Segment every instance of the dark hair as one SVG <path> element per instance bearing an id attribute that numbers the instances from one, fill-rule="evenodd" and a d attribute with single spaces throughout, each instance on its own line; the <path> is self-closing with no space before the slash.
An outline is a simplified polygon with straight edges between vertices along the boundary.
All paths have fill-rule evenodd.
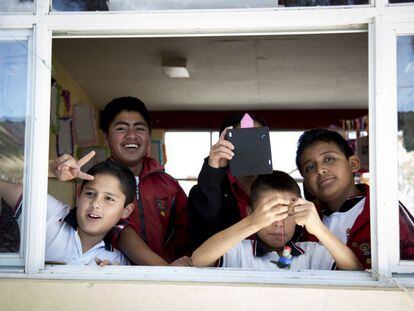
<path id="1" fill-rule="evenodd" d="M 235 127 L 236 125 L 240 124 L 241 120 L 243 117 L 245 113 L 238 113 L 240 114 L 233 115 L 225 119 L 221 125 L 219 130 L 219 134 L 221 134 L 224 130 L 227 127 L 231 126 Z M 249 113 L 249 114 L 253 120 L 257 122 L 263 126 L 267 126 L 267 125 L 266 121 L 262 118 L 252 113 Z"/>
<path id="2" fill-rule="evenodd" d="M 105 134 L 108 134 L 109 127 L 111 123 L 121 111 L 131 111 L 140 113 L 144 119 L 147 125 L 150 133 L 152 129 L 150 115 L 145 105 L 142 101 L 137 98 L 133 97 L 120 97 L 114 99 L 107 104 L 104 109 L 100 114 L 100 119 L 99 126 Z"/>
<path id="3" fill-rule="evenodd" d="M 250 204 L 252 208 L 258 199 L 262 191 L 267 190 L 287 191 L 295 194 L 299 197 L 301 197 L 301 192 L 299 187 L 295 180 L 288 174 L 284 172 L 275 170 L 270 174 L 263 175 L 259 175 L 253 183 L 251 187 L 250 200 Z"/>
<path id="4" fill-rule="evenodd" d="M 110 175 L 114 177 L 118 180 L 121 187 L 121 191 L 125 196 L 125 206 L 133 202 L 136 194 L 136 181 L 134 176 L 130 169 L 123 165 L 109 160 L 100 162 L 89 169 L 87 173 L 93 176 L 100 174 L 105 174 Z M 88 180 L 83 180 L 81 186 L 81 191 L 87 183 L 91 181 Z"/>
<path id="5" fill-rule="evenodd" d="M 300 166 L 300 161 L 302 156 L 305 149 L 309 147 L 315 143 L 320 141 L 329 143 L 333 143 L 337 145 L 346 157 L 348 159 L 355 154 L 351 148 L 346 140 L 337 132 L 330 130 L 320 128 L 316 128 L 304 132 L 300 137 L 297 144 L 296 159 L 296 164 L 298 169 L 302 174 L 302 170 Z"/>

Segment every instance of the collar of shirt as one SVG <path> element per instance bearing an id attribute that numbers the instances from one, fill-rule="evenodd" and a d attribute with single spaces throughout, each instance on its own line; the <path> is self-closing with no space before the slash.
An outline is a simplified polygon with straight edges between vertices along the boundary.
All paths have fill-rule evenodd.
<path id="1" fill-rule="evenodd" d="M 62 219 L 59 221 L 64 221 L 67 223 L 77 232 L 78 225 L 77 223 L 76 212 L 77 208 L 75 207 L 76 208 L 72 208 L 66 216 Z M 105 249 L 109 251 L 113 251 L 113 248 L 111 242 L 112 238 L 111 237 L 111 229 L 110 233 L 109 231 L 101 242 L 96 245 L 97 246 L 102 244 L 100 243 L 104 243 L 105 247 Z"/>
<path id="2" fill-rule="evenodd" d="M 74 230 L 72 234 L 76 235 L 75 236 L 76 247 L 78 252 L 79 257 L 81 255 L 86 254 L 89 252 L 93 252 L 93 250 L 100 248 L 104 248 L 107 250 L 108 250 L 105 242 L 103 241 L 101 241 L 84 253 L 83 253 L 82 249 L 82 245 L 81 240 L 79 235 L 78 230 Z"/>
<path id="3" fill-rule="evenodd" d="M 246 217 L 247 215 L 247 211 L 249 203 L 249 197 L 245 191 L 244 191 L 235 177 L 228 171 L 227 170 L 227 175 L 230 182 L 230 187 L 233 194 L 237 202 L 238 210 L 239 208 L 240 218 L 242 219 Z"/>
<path id="4" fill-rule="evenodd" d="M 254 256 L 261 257 L 267 254 L 267 253 L 275 251 L 275 249 L 268 247 L 258 236 L 253 243 L 253 252 Z M 291 247 L 291 254 L 293 257 L 297 257 L 305 253 L 305 251 L 297 246 L 296 244 L 291 241 L 290 241 L 285 245 Z"/>
<path id="5" fill-rule="evenodd" d="M 337 212 L 342 213 L 344 213 L 348 211 L 352 208 L 364 198 L 365 198 L 366 194 L 365 192 L 365 188 L 360 186 L 361 185 L 357 185 L 358 190 L 359 189 L 362 194 L 355 196 L 347 198 L 346 200 Z M 335 212 L 327 208 L 326 208 L 322 210 L 323 215 L 328 216 L 329 216 Z"/>

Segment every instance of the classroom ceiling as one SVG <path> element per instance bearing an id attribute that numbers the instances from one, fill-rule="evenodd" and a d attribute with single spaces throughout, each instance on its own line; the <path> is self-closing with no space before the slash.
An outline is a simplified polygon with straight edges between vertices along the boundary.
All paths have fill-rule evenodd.
<path id="1" fill-rule="evenodd" d="M 257 36 L 253 37 L 146 38 L 53 39 L 53 54 L 85 91 L 98 107 L 102 107 L 113 98 L 127 95 L 139 97 L 146 103 L 150 110 L 166 111 L 175 110 L 245 110 L 310 109 L 368 109 L 368 33 L 349 33 L 345 34 Z M 161 65 L 163 59 L 185 58 L 190 75 L 189 79 L 172 79 L 164 74 Z"/>

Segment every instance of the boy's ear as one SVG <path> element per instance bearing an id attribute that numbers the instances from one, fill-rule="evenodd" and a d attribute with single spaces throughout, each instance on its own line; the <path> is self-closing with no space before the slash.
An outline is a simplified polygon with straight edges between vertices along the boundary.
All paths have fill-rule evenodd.
<path id="1" fill-rule="evenodd" d="M 129 216 L 132 212 L 134 208 L 134 204 L 132 203 L 129 204 L 124 207 L 124 210 L 121 218 L 124 219 L 128 218 Z"/>
<path id="2" fill-rule="evenodd" d="M 348 159 L 350 167 L 353 173 L 356 173 L 360 168 L 360 160 L 358 156 L 354 155 L 353 155 Z"/>

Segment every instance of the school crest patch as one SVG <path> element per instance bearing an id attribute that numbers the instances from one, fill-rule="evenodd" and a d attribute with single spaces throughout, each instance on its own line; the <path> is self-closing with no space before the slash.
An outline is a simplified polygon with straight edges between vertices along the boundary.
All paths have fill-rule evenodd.
<path id="1" fill-rule="evenodd" d="M 155 197 L 155 205 L 159 211 L 161 216 L 165 217 L 167 213 L 167 199 L 159 198 L 160 197 Z"/>

